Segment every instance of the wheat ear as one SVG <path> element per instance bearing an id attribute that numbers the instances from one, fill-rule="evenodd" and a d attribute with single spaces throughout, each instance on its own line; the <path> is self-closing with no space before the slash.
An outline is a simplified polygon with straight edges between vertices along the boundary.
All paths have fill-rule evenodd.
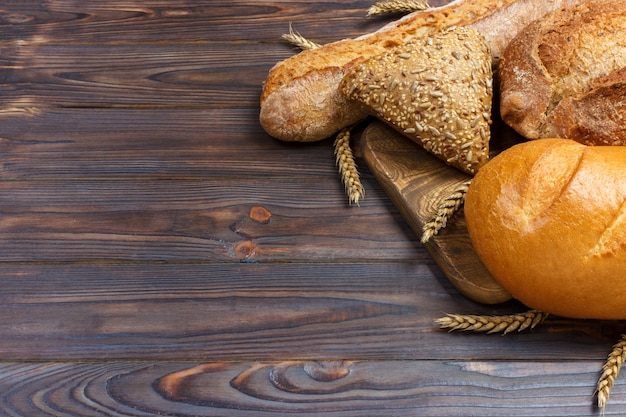
<path id="1" fill-rule="evenodd" d="M 358 204 L 365 194 L 356 165 L 350 143 L 350 132 L 351 128 L 346 128 L 339 132 L 334 144 L 334 151 L 337 165 L 349 199 L 350 204 Z M 320 45 L 305 38 L 293 29 L 290 24 L 290 33 L 282 35 L 283 39 L 303 50 L 317 49 Z"/>
<path id="2" fill-rule="evenodd" d="M 598 381 L 596 389 L 597 401 L 598 408 L 604 409 L 609 398 L 610 392 L 619 373 L 626 359 L 626 335 L 622 335 L 620 340 L 613 348 L 602 368 L 602 374 Z"/>
<path id="3" fill-rule="evenodd" d="M 350 140 L 351 132 L 350 128 L 345 128 L 339 132 L 334 143 L 334 151 L 337 165 L 349 199 L 350 204 L 354 204 L 358 205 L 365 193 L 364 189 L 361 183 L 352 150 L 350 146 Z"/>
<path id="4" fill-rule="evenodd" d="M 471 181 L 470 179 L 459 186 L 447 197 L 439 204 L 435 216 L 423 226 L 421 241 L 422 243 L 426 243 L 442 229 L 446 227 L 447 223 L 460 208 L 464 202 L 465 196 L 469 188 Z"/>
<path id="5" fill-rule="evenodd" d="M 368 9 L 367 17 L 369 17 L 392 13 L 400 13 L 407 14 L 416 11 L 428 9 L 429 5 L 425 2 L 416 0 L 391 0 L 389 1 L 377 2 Z"/>
<path id="6" fill-rule="evenodd" d="M 289 33 L 282 35 L 282 39 L 285 40 L 293 45 L 298 47 L 303 50 L 308 50 L 317 48 L 321 46 L 321 45 L 307 39 L 294 30 L 290 24 L 289 29 Z"/>
<path id="7" fill-rule="evenodd" d="M 530 310 L 524 313 L 518 314 L 491 316 L 493 315 L 470 315 L 448 314 L 444 317 L 437 319 L 436 322 L 441 328 L 451 331 L 470 331 L 490 334 L 497 333 L 505 334 L 516 331 L 520 332 L 533 329 L 547 318 L 548 314 L 534 310 Z"/>

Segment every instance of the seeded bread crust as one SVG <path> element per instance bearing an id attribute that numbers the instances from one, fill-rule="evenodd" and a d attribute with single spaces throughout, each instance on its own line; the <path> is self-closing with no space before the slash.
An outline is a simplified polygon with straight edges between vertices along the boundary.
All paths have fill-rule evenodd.
<path id="1" fill-rule="evenodd" d="M 467 27 L 458 27 L 436 33 L 427 38 L 413 40 L 365 62 L 346 75 L 339 86 L 339 91 L 350 99 L 360 104 L 372 115 L 386 122 L 392 127 L 450 165 L 470 174 L 474 174 L 488 161 L 492 102 L 492 71 L 491 54 L 483 36 L 475 30 Z"/>
<path id="2" fill-rule="evenodd" d="M 551 13 L 532 23 L 511 42 L 504 52 L 499 68 L 501 99 L 500 109 L 503 120 L 526 138 L 557 137 L 570 138 L 589 145 L 626 145 L 626 2 L 622 0 L 597 0 Z"/>
<path id="3" fill-rule="evenodd" d="M 363 61 L 400 45 L 415 37 L 426 37 L 440 30 L 454 26 L 472 26 L 484 35 L 490 45 L 494 59 L 497 61 L 503 49 L 515 34 L 533 20 L 552 10 L 579 3 L 583 0 L 456 0 L 444 6 L 415 12 L 385 26 L 376 32 L 354 39 L 347 39 L 325 45 L 319 48 L 304 51 L 275 65 L 270 71 L 264 83 L 261 99 L 260 122 L 267 133 L 278 139 L 288 141 L 315 141 L 323 139 L 365 117 L 364 113 L 354 108 L 345 108 L 345 99 L 336 92 L 339 82 L 348 71 Z"/>

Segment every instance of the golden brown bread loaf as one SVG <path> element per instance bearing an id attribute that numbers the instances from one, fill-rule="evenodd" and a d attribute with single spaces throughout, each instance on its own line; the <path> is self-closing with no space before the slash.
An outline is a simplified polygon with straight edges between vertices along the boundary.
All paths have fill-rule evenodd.
<path id="1" fill-rule="evenodd" d="M 501 113 L 503 120 L 526 138 L 557 137 L 571 138 L 583 143 L 593 145 L 626 145 L 626 0 L 597 0 L 587 2 L 574 7 L 553 12 L 534 22 L 513 39 L 505 50 L 500 62 L 499 71 L 501 86 Z"/>
<path id="2" fill-rule="evenodd" d="M 466 195 L 465 214 L 469 235 L 477 253 L 495 279 L 515 298 L 534 309 L 570 318 L 626 319 L 626 148 L 610 146 L 587 146 L 568 139 L 540 139 L 516 145 L 495 157 L 481 169 L 474 178 Z"/>
<path id="3" fill-rule="evenodd" d="M 278 139 L 288 141 L 315 141 L 327 138 L 338 131 L 363 119 L 367 115 L 358 106 L 351 104 L 338 91 L 338 85 L 347 72 L 365 60 L 416 37 L 426 37 L 436 31 L 454 26 L 470 25 L 486 37 L 496 62 L 504 48 L 517 32 L 537 18 L 552 10 L 579 3 L 583 0 L 456 0 L 444 6 L 415 12 L 385 26 L 377 31 L 355 39 L 346 39 L 311 50 L 307 50 L 276 64 L 270 71 L 264 83 L 260 101 L 260 123 L 267 133 Z"/>

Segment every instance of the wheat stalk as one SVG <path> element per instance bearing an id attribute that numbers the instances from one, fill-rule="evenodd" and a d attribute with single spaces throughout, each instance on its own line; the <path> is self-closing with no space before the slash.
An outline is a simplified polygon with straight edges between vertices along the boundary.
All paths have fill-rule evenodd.
<path id="1" fill-rule="evenodd" d="M 364 189 L 361 183 L 352 150 L 350 146 L 350 128 L 345 128 L 339 132 L 334 143 L 334 151 L 337 165 L 349 199 L 350 204 L 354 204 L 358 205 L 365 193 Z"/>
<path id="2" fill-rule="evenodd" d="M 417 0 L 391 0 L 387 1 L 377 2 L 368 9 L 367 17 L 369 17 L 392 13 L 400 13 L 407 14 L 416 11 L 428 9 L 429 5 L 425 2 Z"/>
<path id="3" fill-rule="evenodd" d="M 351 128 L 346 128 L 339 132 L 334 143 L 334 151 L 337 165 L 349 199 L 350 204 L 355 204 L 358 206 L 365 193 L 364 189 L 361 183 L 359 174 L 357 169 L 352 150 L 350 146 L 350 132 Z M 317 49 L 320 45 L 305 38 L 293 29 L 290 24 L 290 33 L 282 35 L 283 39 L 303 50 Z"/>
<path id="4" fill-rule="evenodd" d="M 447 197 L 439 204 L 435 216 L 423 226 L 421 241 L 422 243 L 426 243 L 442 229 L 446 227 L 447 223 L 460 208 L 464 202 L 465 196 L 469 188 L 471 181 L 470 179 L 459 186 Z"/>
<path id="5" fill-rule="evenodd" d="M 610 392 L 619 373 L 626 359 L 626 335 L 622 335 L 620 340 L 613 348 L 602 368 L 602 374 L 597 383 L 596 389 L 597 401 L 598 408 L 604 409 L 609 398 Z"/>
<path id="6" fill-rule="evenodd" d="M 534 310 L 530 310 L 525 313 L 495 316 L 491 315 L 470 315 L 448 314 L 444 317 L 437 319 L 436 322 L 442 329 L 446 329 L 450 331 L 470 331 L 490 334 L 497 333 L 505 334 L 516 331 L 521 332 L 525 330 L 531 330 L 541 323 L 548 317 L 548 313 L 545 313 Z"/>
<path id="7" fill-rule="evenodd" d="M 298 47 L 303 50 L 308 50 L 317 48 L 321 46 L 321 45 L 309 40 L 294 30 L 290 23 L 289 29 L 289 33 L 282 35 L 282 38 L 293 45 Z"/>

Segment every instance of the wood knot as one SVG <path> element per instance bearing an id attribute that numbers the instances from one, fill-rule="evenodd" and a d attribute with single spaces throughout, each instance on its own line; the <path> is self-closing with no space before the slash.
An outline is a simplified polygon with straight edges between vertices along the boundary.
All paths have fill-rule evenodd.
<path id="1" fill-rule="evenodd" d="M 345 377 L 350 374 L 350 369 L 348 365 L 345 361 L 316 362 L 305 363 L 304 368 L 305 373 L 315 380 L 322 382 L 331 382 Z"/>
<path id="2" fill-rule="evenodd" d="M 299 394 L 304 394 L 327 393 L 344 384 L 337 382 L 351 373 L 350 366 L 352 362 L 342 361 L 313 362 L 290 361 L 276 364 L 269 368 L 269 379 L 274 387 L 286 393 Z M 310 378 L 308 381 L 305 376 Z"/>
<path id="3" fill-rule="evenodd" d="M 272 215 L 270 211 L 265 208 L 261 206 L 255 206 L 250 209 L 249 216 L 253 221 L 263 224 L 268 224 L 270 221 Z"/>
<path id="4" fill-rule="evenodd" d="M 245 261 L 249 260 L 255 256 L 258 245 L 253 242 L 248 240 L 238 243 L 234 248 L 234 256 L 241 261 Z"/>

